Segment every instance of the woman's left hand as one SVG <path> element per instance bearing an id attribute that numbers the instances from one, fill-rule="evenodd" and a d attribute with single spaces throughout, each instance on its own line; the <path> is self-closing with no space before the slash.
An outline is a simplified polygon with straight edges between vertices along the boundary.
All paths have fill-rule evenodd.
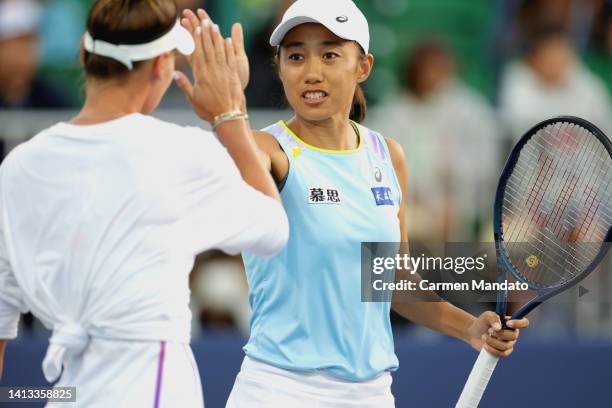
<path id="1" fill-rule="evenodd" d="M 503 330 L 499 317 L 495 312 L 488 311 L 481 314 L 467 329 L 467 340 L 472 347 L 479 351 L 484 347 L 490 354 L 499 357 L 508 357 L 513 351 L 521 329 L 529 327 L 529 321 L 525 318 L 517 320 L 508 320 L 506 324 L 507 328 Z"/>

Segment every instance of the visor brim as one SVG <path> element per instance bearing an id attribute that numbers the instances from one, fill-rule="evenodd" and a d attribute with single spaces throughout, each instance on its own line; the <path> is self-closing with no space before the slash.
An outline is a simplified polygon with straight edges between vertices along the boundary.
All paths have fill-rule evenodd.
<path id="1" fill-rule="evenodd" d="M 179 24 L 172 30 L 174 31 L 173 36 L 175 47 L 181 54 L 186 55 L 191 55 L 195 50 L 195 43 L 191 33 L 186 29 Z"/>

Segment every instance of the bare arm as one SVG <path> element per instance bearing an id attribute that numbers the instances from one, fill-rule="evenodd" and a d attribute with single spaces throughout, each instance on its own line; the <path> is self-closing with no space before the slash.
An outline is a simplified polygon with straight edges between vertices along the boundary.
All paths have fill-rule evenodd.
<path id="1" fill-rule="evenodd" d="M 236 164 L 241 173 L 242 178 L 250 185 L 264 194 L 275 199 L 280 202 L 280 197 L 273 179 L 270 174 L 270 167 L 266 168 L 266 157 L 258 147 L 254 139 L 247 121 L 233 121 L 222 124 L 217 130 L 217 134 L 220 141 L 226 148 Z"/>
<path id="2" fill-rule="evenodd" d="M 519 329 L 528 327 L 529 323 L 527 319 L 513 320 L 509 321 L 508 326 L 512 329 L 503 329 L 496 313 L 491 311 L 484 312 L 477 318 L 447 302 L 435 298 L 436 295 L 428 294 L 423 294 L 425 299 L 430 298 L 426 301 L 397 301 L 395 296 L 392 307 L 397 313 L 407 319 L 436 331 L 462 340 L 479 351 L 483 346 L 493 355 L 501 357 L 509 356 L 512 352 L 519 334 Z M 404 153 L 400 145 L 392 139 L 387 139 L 395 170 L 402 189 L 402 201 L 399 214 L 401 235 L 402 242 L 408 243 L 408 236 L 405 216 L 408 181 L 406 161 Z M 405 271 L 397 271 L 399 279 L 408 279 L 415 280 L 415 275 L 411 276 Z M 417 275 L 416 280 L 420 279 Z"/>
<path id="3" fill-rule="evenodd" d="M 403 301 L 395 296 L 392 305 L 393 310 L 405 318 L 415 323 L 468 342 L 466 334 L 468 328 L 475 320 L 474 316 L 446 302 L 441 301 L 430 294 L 422 293 L 424 299 L 431 296 L 431 300 L 423 301 Z M 406 218 L 406 205 L 408 185 L 407 165 L 403 150 L 397 142 L 387 138 L 386 140 L 391 154 L 393 163 L 402 191 L 402 200 L 398 216 L 400 224 L 401 239 L 402 243 L 408 243 L 408 236 Z M 409 279 L 417 282 L 420 278 L 403 270 L 397 270 L 397 279 Z"/>
<path id="4" fill-rule="evenodd" d="M 195 80 L 194 84 L 182 73 L 176 72 L 177 85 L 185 94 L 196 114 L 211 124 L 218 115 L 236 110 L 246 111 L 246 106 L 242 83 L 239 73 L 246 60 L 241 29 L 235 28 L 233 39 L 223 39 L 218 28 L 204 11 L 200 10 L 197 17 L 193 12 L 184 12 L 183 26 L 192 33 L 195 43 L 195 50 L 189 60 Z M 225 147 L 237 166 L 245 182 L 262 193 L 280 202 L 280 197 L 271 176 L 260 159 L 260 154 L 247 120 L 235 120 L 220 124 L 216 130 L 219 140 Z"/>
<path id="5" fill-rule="evenodd" d="M 258 131 L 253 130 L 253 134 L 260 152 L 260 157 L 267 169 L 272 175 L 272 176 L 278 184 L 286 178 L 289 170 L 289 162 L 287 156 L 280 146 L 277 140 L 270 134 L 266 132 Z"/>

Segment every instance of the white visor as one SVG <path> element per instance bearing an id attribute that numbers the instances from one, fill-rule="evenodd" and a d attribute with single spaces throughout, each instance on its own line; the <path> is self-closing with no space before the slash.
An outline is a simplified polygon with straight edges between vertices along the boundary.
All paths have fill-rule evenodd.
<path id="1" fill-rule="evenodd" d="M 168 33 L 150 43 L 131 45 L 112 44 L 101 40 L 94 40 L 88 31 L 84 36 L 84 48 L 92 54 L 105 57 L 111 58 L 125 65 L 129 70 L 133 70 L 133 62 L 149 60 L 169 51 L 176 49 L 184 55 L 191 55 L 195 49 L 195 44 L 191 33 L 181 26 L 179 19 Z"/>

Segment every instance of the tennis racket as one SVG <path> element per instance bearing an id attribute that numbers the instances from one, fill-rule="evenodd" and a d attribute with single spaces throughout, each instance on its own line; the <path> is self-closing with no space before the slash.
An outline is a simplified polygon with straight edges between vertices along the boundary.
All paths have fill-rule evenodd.
<path id="1" fill-rule="evenodd" d="M 498 282 L 505 282 L 509 271 L 519 282 L 525 283 L 538 294 L 521 307 L 511 318 L 520 319 L 547 299 L 575 285 L 591 273 L 605 255 L 612 237 L 612 144 L 605 134 L 588 121 L 574 117 L 558 117 L 540 123 L 525 134 L 511 152 L 499 181 L 494 208 L 494 234 L 497 256 Z M 456 408 L 473 408 L 478 406 L 498 360 L 483 348 L 464 387 Z M 504 328 L 508 295 L 505 290 L 497 293 L 497 310 Z"/>

